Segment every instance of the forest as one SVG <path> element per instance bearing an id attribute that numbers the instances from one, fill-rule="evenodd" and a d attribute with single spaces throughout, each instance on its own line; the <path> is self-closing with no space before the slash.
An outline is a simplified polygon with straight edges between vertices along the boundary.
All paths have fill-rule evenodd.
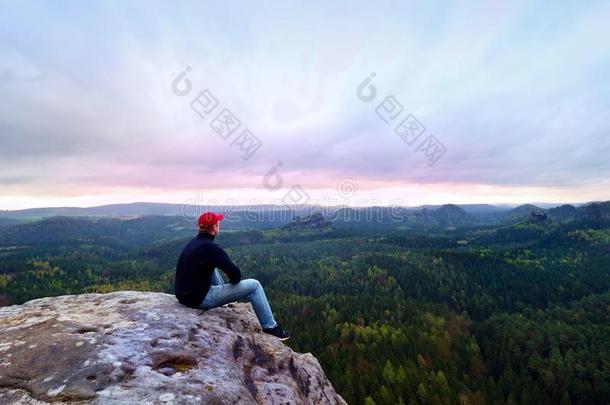
<path id="1" fill-rule="evenodd" d="M 315 354 L 337 391 L 351 404 L 610 404 L 610 220 L 604 214 L 535 220 L 526 215 L 508 220 L 447 223 L 456 219 L 453 212 L 430 225 L 360 221 L 319 221 L 310 226 L 302 219 L 288 225 L 230 227 L 216 238 L 242 270 L 244 277 L 258 278 L 265 288 L 276 317 L 293 335 L 287 342 L 294 350 Z M 149 216 L 127 219 L 59 216 L 0 225 L 0 305 L 19 304 L 37 297 L 130 289 L 172 293 L 176 260 L 183 246 L 196 232 L 194 225 L 180 216 Z"/>

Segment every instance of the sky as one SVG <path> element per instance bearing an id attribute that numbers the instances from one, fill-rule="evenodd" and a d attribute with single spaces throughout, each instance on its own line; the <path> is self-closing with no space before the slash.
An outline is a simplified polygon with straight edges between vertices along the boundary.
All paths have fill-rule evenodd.
<path id="1" fill-rule="evenodd" d="M 610 1 L 510 1 L 262 2 L 28 1 L 0 1 L 0 210 L 50 206 L 86 206 L 137 201 L 236 204 L 408 205 L 458 203 L 581 202 L 610 199 Z"/>

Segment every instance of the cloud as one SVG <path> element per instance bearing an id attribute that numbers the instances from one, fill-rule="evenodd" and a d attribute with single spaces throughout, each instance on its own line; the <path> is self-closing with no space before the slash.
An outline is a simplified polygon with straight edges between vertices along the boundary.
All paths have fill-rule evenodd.
<path id="1" fill-rule="evenodd" d="M 280 5 L 255 7 L 251 4 L 202 6 L 196 3 L 144 8 L 93 2 L 69 8 L 10 4 L 0 5 L 0 149 L 1 187 L 15 195 L 27 195 L 44 189 L 49 195 L 114 189 L 179 191 L 206 188 L 233 190 L 261 188 L 261 177 L 279 161 L 286 178 L 314 189 L 330 187 L 343 177 L 355 177 L 363 184 L 422 185 L 443 184 L 549 188 L 600 184 L 609 178 L 610 87 L 605 76 L 610 66 L 610 52 L 603 39 L 610 36 L 610 6 L 598 2 L 549 8 L 541 2 L 442 6 L 394 3 L 374 7 L 366 3 L 345 5 L 313 4 L 303 8 Z M 448 149 L 433 168 L 415 146 L 405 144 L 375 113 L 375 108 L 386 95 L 394 95 L 404 108 L 403 116 L 412 112 Z M 240 151 L 209 129 L 212 116 L 201 119 L 188 104 L 202 89 L 209 89 L 220 102 L 218 109 L 228 108 L 263 142 L 261 149 L 246 162 Z M 194 91 L 185 98 L 172 94 L 170 82 L 188 64 Z M 373 71 L 379 98 L 369 104 L 356 98 L 356 86 Z"/>

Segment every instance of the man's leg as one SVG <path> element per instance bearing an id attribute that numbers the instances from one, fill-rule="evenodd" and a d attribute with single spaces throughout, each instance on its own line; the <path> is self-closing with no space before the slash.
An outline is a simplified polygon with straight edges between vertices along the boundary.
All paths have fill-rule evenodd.
<path id="1" fill-rule="evenodd" d="M 218 269 L 215 269 L 213 272 L 211 281 L 211 285 L 224 285 L 225 283 L 224 279 L 223 278 Z"/>
<path id="2" fill-rule="evenodd" d="M 203 309 L 210 309 L 230 302 L 239 301 L 251 302 L 254 311 L 260 323 L 263 328 L 274 328 L 277 324 L 274 318 L 265 293 L 263 288 L 259 281 L 254 279 L 245 279 L 236 284 L 212 285 L 205 298 L 199 307 Z"/>
<path id="3" fill-rule="evenodd" d="M 212 274 L 211 281 L 211 285 L 224 285 L 226 284 L 219 269 L 215 269 Z M 230 306 L 227 304 L 222 304 L 224 305 L 219 305 L 224 308 Z"/>

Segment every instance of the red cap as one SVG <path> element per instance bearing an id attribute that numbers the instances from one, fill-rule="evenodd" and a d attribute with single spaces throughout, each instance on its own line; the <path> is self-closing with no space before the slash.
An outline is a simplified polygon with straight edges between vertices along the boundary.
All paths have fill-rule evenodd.
<path id="1" fill-rule="evenodd" d="M 201 214 L 198 219 L 198 224 L 199 226 L 208 227 L 213 225 L 224 218 L 224 214 L 218 214 L 211 212 L 206 212 L 202 214 Z"/>

